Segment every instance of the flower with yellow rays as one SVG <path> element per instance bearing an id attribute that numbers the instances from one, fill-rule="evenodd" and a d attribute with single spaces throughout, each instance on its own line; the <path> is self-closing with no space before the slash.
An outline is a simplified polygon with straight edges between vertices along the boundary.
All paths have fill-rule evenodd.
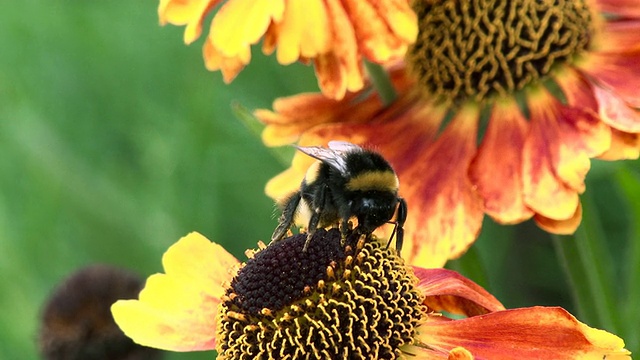
<path id="1" fill-rule="evenodd" d="M 369 238 L 353 235 L 343 240 L 338 229 L 316 231 L 307 252 L 301 251 L 307 236 L 297 235 L 249 253 L 250 259 L 243 264 L 221 247 L 197 233 L 191 233 L 169 248 L 163 258 L 164 273 L 150 276 L 138 300 L 120 300 L 112 306 L 113 317 L 124 333 L 139 344 L 174 351 L 218 350 L 218 359 L 304 359 L 389 359 L 402 358 L 425 359 L 537 359 L 541 358 L 576 359 L 631 358 L 622 339 L 604 331 L 591 328 L 581 323 L 565 310 L 555 307 L 536 307 L 507 310 L 491 295 L 475 283 L 450 270 L 410 267 L 390 249 L 380 245 L 375 237 Z M 443 315 L 443 311 L 468 317 L 456 320 Z"/>
<path id="2" fill-rule="evenodd" d="M 376 63 L 381 63 L 403 57 L 408 47 L 415 39 L 417 32 L 416 17 L 405 0 L 193 0 L 161 0 L 158 10 L 161 24 L 185 25 L 184 42 L 190 44 L 200 36 L 204 19 L 215 7 L 220 6 L 212 21 L 203 49 L 205 64 L 210 71 L 221 70 L 226 83 L 231 82 L 251 59 L 251 46 L 263 39 L 263 53 L 270 54 L 277 48 L 277 61 L 282 64 L 289 64 L 299 60 L 305 62 L 313 61 L 320 87 L 325 95 L 334 98 L 342 98 L 346 91 L 357 91 L 363 87 L 363 59 Z"/>
<path id="3" fill-rule="evenodd" d="M 410 262 L 435 268 L 464 253 L 477 237 L 485 213 L 501 224 L 515 224 L 531 218 L 544 230 L 559 234 L 572 234 L 581 222 L 580 194 L 585 191 L 585 179 L 592 158 L 612 160 L 638 158 L 640 146 L 640 1 L 608 0 L 550 1 L 505 1 L 493 2 L 415 1 L 413 6 L 419 18 L 419 33 L 416 43 L 409 49 L 404 63 L 394 65 L 389 74 L 399 96 L 391 105 L 384 105 L 370 87 L 337 101 L 315 94 L 304 94 L 277 100 L 273 111 L 259 110 L 255 114 L 267 125 L 262 138 L 269 147 L 296 142 L 302 146 L 326 144 L 330 140 L 344 140 L 374 148 L 384 155 L 394 167 L 400 179 L 400 195 L 406 199 L 410 210 L 405 226 L 405 255 Z M 295 189 L 311 160 L 297 153 L 290 168 L 267 184 L 267 194 L 278 199 Z"/>

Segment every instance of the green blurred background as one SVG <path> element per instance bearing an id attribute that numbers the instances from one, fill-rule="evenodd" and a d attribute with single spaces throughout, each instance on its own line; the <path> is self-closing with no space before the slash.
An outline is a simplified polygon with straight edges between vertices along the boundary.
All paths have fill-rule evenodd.
<path id="1" fill-rule="evenodd" d="M 273 203 L 263 193 L 265 182 L 286 167 L 233 113 L 230 104 L 235 101 L 250 109 L 269 108 L 274 98 L 317 89 L 312 69 L 301 65 L 283 67 L 255 50 L 253 60 L 231 85 L 224 85 L 219 74 L 206 71 L 201 56 L 202 39 L 188 48 L 182 41 L 183 28 L 157 25 L 157 1 L 117 2 L 24 0 L 4 3 L 0 15 L 0 309 L 0 359 L 37 359 L 36 343 L 39 313 L 43 302 L 58 282 L 82 265 L 108 263 L 127 268 L 145 276 L 161 270 L 160 258 L 170 244 L 194 229 L 221 243 L 242 260 L 244 249 L 268 238 L 276 223 Z M 560 304 L 575 314 L 582 311 L 570 298 L 576 291 L 569 286 L 550 237 L 529 223 L 504 229 L 487 220 L 483 234 L 468 256 L 449 265 L 489 288 L 508 307 Z M 637 162 L 595 163 L 589 177 L 587 201 L 600 211 L 589 214 L 607 241 L 602 260 L 615 265 L 605 265 L 605 276 L 611 276 L 618 316 L 631 308 L 629 302 L 638 300 L 638 252 L 636 224 L 640 208 Z M 628 347 L 637 351 L 638 339 L 624 323 L 617 333 L 627 336 Z M 168 359 L 211 359 L 212 353 L 171 354 Z M 607 328 L 607 322 L 589 324 Z"/>

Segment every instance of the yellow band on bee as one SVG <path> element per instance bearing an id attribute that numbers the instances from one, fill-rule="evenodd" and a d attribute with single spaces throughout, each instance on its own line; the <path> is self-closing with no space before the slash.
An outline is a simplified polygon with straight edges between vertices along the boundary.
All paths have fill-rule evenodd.
<path id="1" fill-rule="evenodd" d="M 371 190 L 394 191 L 398 191 L 399 183 L 397 176 L 392 171 L 369 171 L 351 178 L 346 184 L 346 188 L 351 191 L 366 191 Z"/>

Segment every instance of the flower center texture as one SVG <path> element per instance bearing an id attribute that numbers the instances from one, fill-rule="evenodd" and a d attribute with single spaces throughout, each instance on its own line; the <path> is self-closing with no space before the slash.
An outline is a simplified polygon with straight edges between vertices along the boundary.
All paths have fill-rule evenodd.
<path id="1" fill-rule="evenodd" d="M 410 69 L 418 78 L 421 86 L 436 97 L 459 101 L 469 99 L 480 101 L 492 96 L 510 94 L 533 82 L 543 79 L 555 65 L 571 61 L 573 56 L 585 50 L 589 43 L 593 17 L 585 1 L 555 0 L 483 0 L 465 1 L 449 0 L 441 1 L 418 0 L 413 5 L 419 20 L 419 34 L 416 42 L 408 52 L 407 59 Z"/>
<path id="2" fill-rule="evenodd" d="M 227 289 L 219 314 L 217 332 L 217 347 L 219 359 L 395 359 L 401 355 L 400 347 L 411 343 L 418 323 L 427 310 L 423 303 L 423 295 L 414 287 L 418 280 L 394 252 L 379 244 L 376 239 L 352 234 L 342 241 L 339 229 L 316 231 L 306 252 L 302 251 L 307 234 L 296 235 L 272 244 L 247 261 Z"/>

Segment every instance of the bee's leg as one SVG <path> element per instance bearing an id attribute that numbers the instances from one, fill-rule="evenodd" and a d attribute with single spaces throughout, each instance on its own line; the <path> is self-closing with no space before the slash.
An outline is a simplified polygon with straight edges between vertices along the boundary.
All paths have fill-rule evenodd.
<path id="1" fill-rule="evenodd" d="M 407 206 L 406 201 L 402 198 L 398 198 L 398 203 L 399 203 L 397 212 L 396 221 L 396 228 L 394 228 L 394 233 L 397 227 L 396 244 L 396 250 L 399 257 L 403 245 L 404 231 L 403 227 L 407 217 Z M 391 237 L 389 241 L 390 243 L 392 238 Z"/>
<path id="2" fill-rule="evenodd" d="M 325 203 L 327 200 L 328 191 L 326 186 L 320 186 L 316 191 L 313 198 L 312 207 L 312 214 L 309 221 L 308 228 L 307 238 L 304 244 L 303 248 L 303 252 L 307 251 L 309 244 L 313 235 L 317 229 L 323 210 L 326 208 Z"/>
<path id="3" fill-rule="evenodd" d="M 339 226 L 341 234 L 341 246 L 345 246 L 345 241 L 349 231 L 350 231 L 349 219 L 344 217 L 341 221 Z"/>
<path id="4" fill-rule="evenodd" d="M 297 209 L 301 199 L 301 195 L 300 192 L 295 192 L 287 201 L 282 214 L 279 219 L 279 224 L 274 231 L 271 238 L 271 243 L 281 240 L 292 225 Z"/>

